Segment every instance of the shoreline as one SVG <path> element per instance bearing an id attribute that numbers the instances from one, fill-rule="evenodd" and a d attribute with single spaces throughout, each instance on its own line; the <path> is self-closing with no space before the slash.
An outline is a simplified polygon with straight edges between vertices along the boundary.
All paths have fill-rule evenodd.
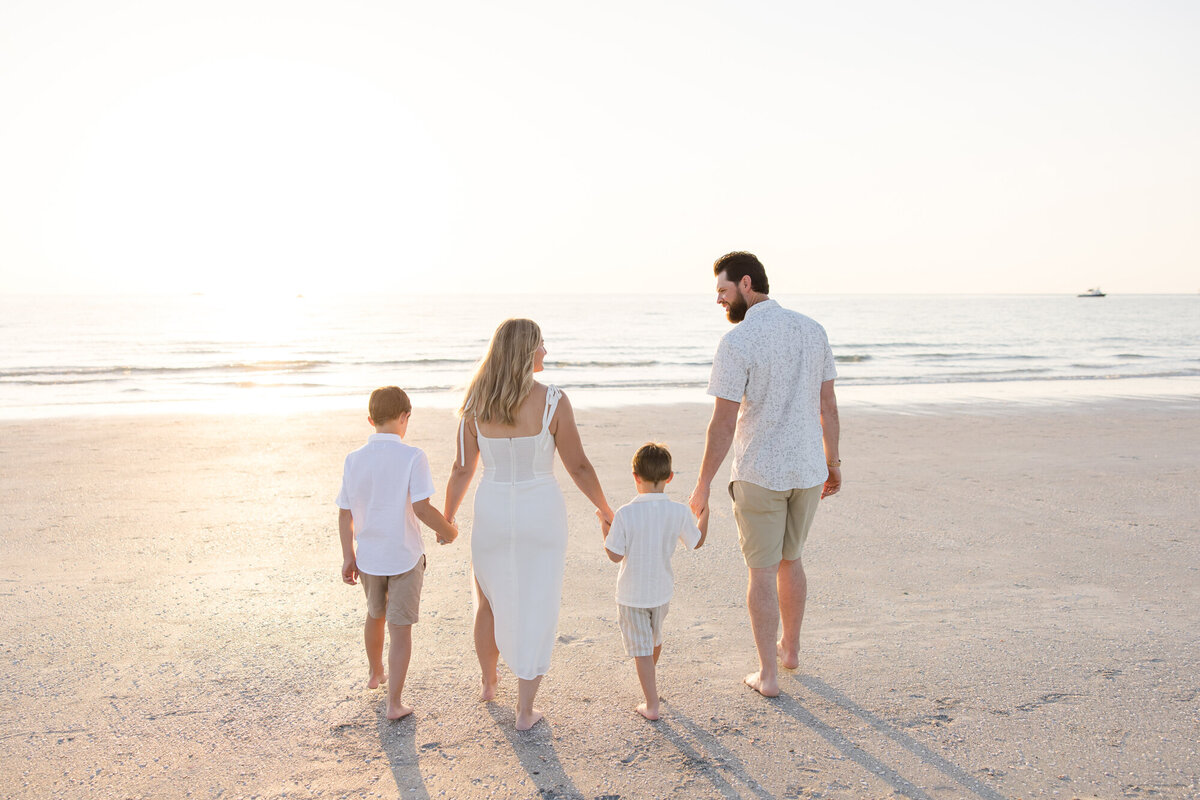
<path id="1" fill-rule="evenodd" d="M 745 575 L 729 505 L 715 501 L 708 543 L 675 558 L 676 584 L 659 671 L 664 721 L 649 724 L 632 710 L 641 697 L 633 665 L 622 654 L 613 596 L 615 569 L 604 559 L 590 506 L 559 471 L 571 529 L 555 659 L 537 700 L 547 719 L 526 736 L 512 731 L 515 679 L 503 668 L 499 703 L 480 704 L 471 630 L 469 500 L 459 515 L 464 533 L 453 546 L 426 544 L 429 561 L 405 698 L 417 711 L 408 721 L 384 722 L 381 693 L 365 689 L 361 590 L 341 585 L 334 504 L 343 456 L 368 437 L 365 409 L 295 414 L 156 416 L 3 423 L 0 539 L 0 680 L 0 766 L 12 796 L 366 796 L 769 798 L 1000 797 L 1187 797 L 1200 791 L 1194 724 L 1200 713 L 1200 639 L 1193 616 L 1200 599 L 1198 405 L 1125 399 L 1103 404 L 939 407 L 929 414 L 868 408 L 842 411 L 844 491 L 822 503 L 804 556 L 810 582 L 800 670 L 781 673 L 784 697 L 766 701 L 739 683 L 755 662 L 744 606 Z M 613 503 L 632 497 L 628 458 L 648 438 L 667 441 L 676 459 L 672 498 L 685 499 L 700 458 L 709 406 L 694 404 L 593 409 L 578 416 L 585 447 Z M 417 405 L 407 441 L 427 451 L 441 502 L 454 450 L 454 414 Z"/>
<path id="2" fill-rule="evenodd" d="M 838 384 L 839 406 L 859 410 L 936 412 L 941 409 L 1010 405 L 1049 407 L 1113 401 L 1186 403 L 1200 401 L 1200 377 L 1178 376 L 1159 378 L 1119 378 L 1053 379 L 1030 381 L 996 381 L 886 385 Z M 93 419 L 180 416 L 258 415 L 271 413 L 292 414 L 346 411 L 364 406 L 368 391 L 361 396 L 344 394 L 316 397 L 284 398 L 261 395 L 234 401 L 175 400 L 57 406 L 0 408 L 0 423 L 77 418 Z M 635 393 L 625 389 L 574 388 L 563 386 L 577 409 L 639 408 L 712 403 L 704 388 L 657 388 Z M 459 392 L 411 392 L 414 406 L 442 410 L 455 409 L 462 396 Z"/>

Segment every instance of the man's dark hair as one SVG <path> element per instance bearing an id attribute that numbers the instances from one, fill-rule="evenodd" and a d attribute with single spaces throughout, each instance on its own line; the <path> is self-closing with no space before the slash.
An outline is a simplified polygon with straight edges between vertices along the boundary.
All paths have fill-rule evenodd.
<path id="1" fill-rule="evenodd" d="M 763 294 L 769 294 L 769 285 L 765 270 L 763 266 L 756 256 L 751 253 L 742 251 L 736 251 L 725 254 L 714 262 L 714 277 L 724 272 L 728 280 L 738 284 L 743 276 L 749 275 L 751 279 L 751 287 L 753 291 Z"/>

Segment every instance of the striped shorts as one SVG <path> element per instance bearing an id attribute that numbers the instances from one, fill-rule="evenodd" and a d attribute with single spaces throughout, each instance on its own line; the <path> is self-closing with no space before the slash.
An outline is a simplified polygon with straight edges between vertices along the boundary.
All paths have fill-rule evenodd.
<path id="1" fill-rule="evenodd" d="M 654 649 L 663 643 L 662 623 L 669 609 L 669 603 L 653 608 L 642 608 L 618 604 L 619 614 L 619 623 L 626 655 L 634 657 L 652 655 Z"/>

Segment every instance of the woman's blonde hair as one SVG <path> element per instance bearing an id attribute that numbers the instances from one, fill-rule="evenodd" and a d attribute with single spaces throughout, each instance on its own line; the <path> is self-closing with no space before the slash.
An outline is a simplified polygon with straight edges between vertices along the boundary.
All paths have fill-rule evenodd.
<path id="1" fill-rule="evenodd" d="M 532 389 L 535 353 L 542 344 L 542 337 L 539 326 L 530 319 L 509 319 L 502 322 L 493 335 L 488 350 L 468 385 L 459 412 L 460 417 L 470 412 L 482 422 L 515 425 L 515 412 Z"/>

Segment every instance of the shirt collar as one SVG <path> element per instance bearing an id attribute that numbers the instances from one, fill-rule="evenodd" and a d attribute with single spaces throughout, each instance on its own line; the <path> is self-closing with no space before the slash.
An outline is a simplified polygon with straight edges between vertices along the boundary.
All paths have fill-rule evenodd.
<path id="1" fill-rule="evenodd" d="M 398 434 L 380 433 L 375 433 L 370 435 L 368 442 L 385 441 L 390 442 L 403 443 L 402 439 Z"/>
<path id="2" fill-rule="evenodd" d="M 658 500 L 668 499 L 666 493 L 662 492 L 656 493 L 640 493 L 633 498 L 632 502 L 646 502 Z"/>
<path id="3" fill-rule="evenodd" d="M 746 312 L 745 318 L 748 318 L 752 314 L 758 313 L 759 309 L 765 309 L 769 307 L 774 307 L 779 305 L 773 300 L 768 298 L 749 307 Z"/>

